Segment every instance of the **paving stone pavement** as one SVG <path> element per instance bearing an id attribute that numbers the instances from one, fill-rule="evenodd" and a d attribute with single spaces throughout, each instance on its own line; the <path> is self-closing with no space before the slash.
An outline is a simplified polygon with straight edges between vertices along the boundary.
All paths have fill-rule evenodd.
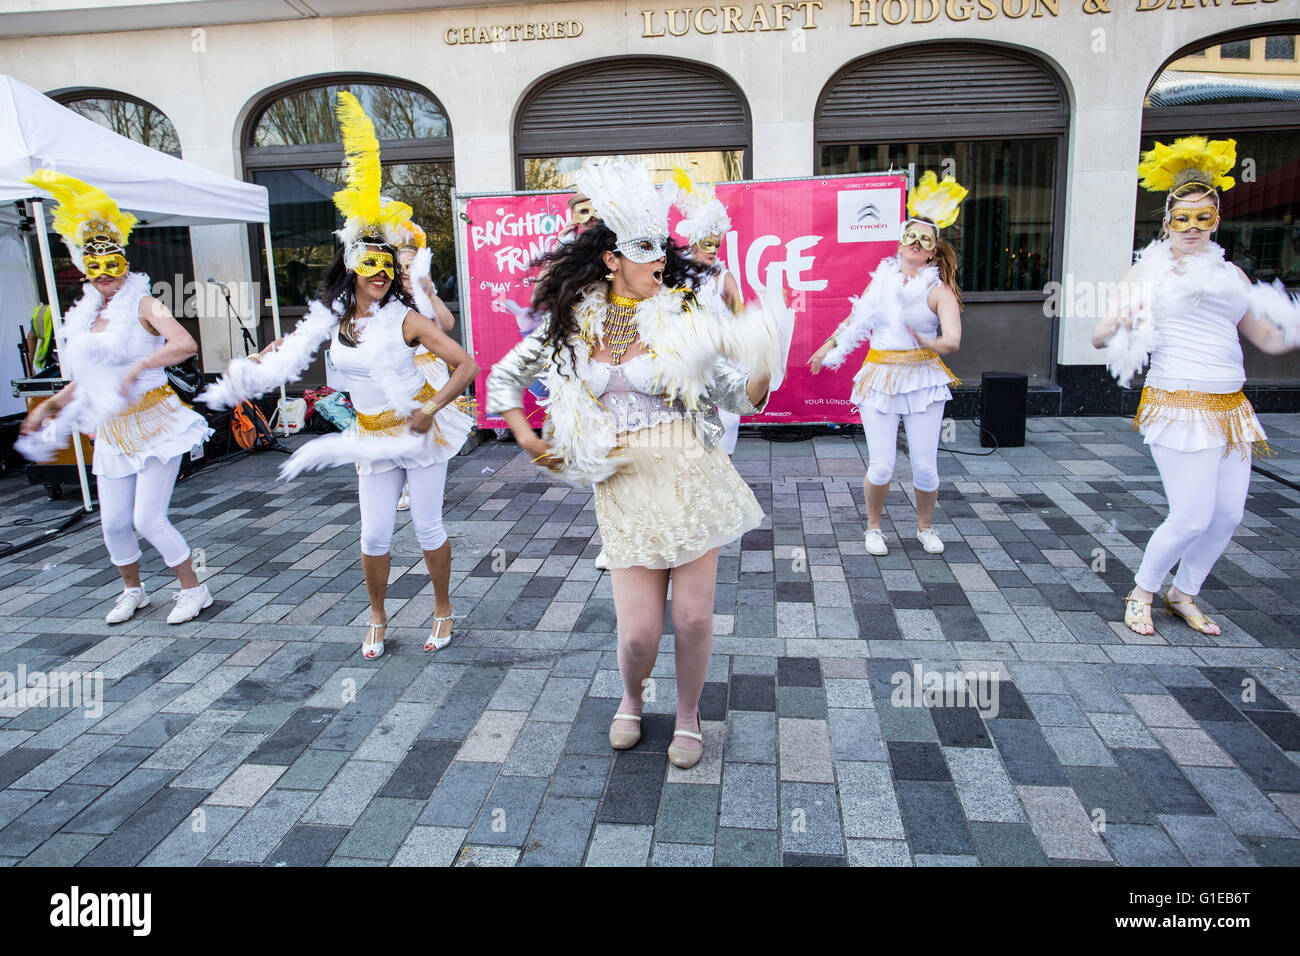
<path id="1" fill-rule="evenodd" d="M 734 457 L 769 518 L 720 556 L 713 660 L 701 703 L 707 756 L 689 772 L 667 764 L 675 692 L 671 633 L 665 635 L 640 746 L 612 753 L 605 735 L 619 696 L 610 577 L 591 566 L 599 547 L 591 494 L 546 481 L 512 444 L 489 443 L 451 463 L 445 513 L 454 548 L 455 641 L 435 656 L 423 654 L 433 595 L 405 514 L 394 542 L 387 654 L 372 664 L 358 656 L 367 607 L 359 562 L 355 479 L 345 468 L 278 485 L 271 452 L 209 467 L 178 485 L 171 510 L 217 600 L 196 622 L 166 625 L 172 582 L 150 548 L 143 568 L 153 604 L 120 627 L 102 621 L 120 587 L 92 519 L 65 536 L 0 560 L 0 678 L 56 670 L 100 675 L 94 706 L 0 706 L 0 863 L 7 865 L 968 865 L 973 864 L 1300 865 L 1300 493 L 1256 473 L 1244 521 L 1201 596 L 1225 633 L 1207 639 L 1157 609 L 1155 635 L 1142 639 L 1121 626 L 1121 599 L 1164 502 L 1153 462 L 1124 419 L 1030 419 L 1028 446 L 982 457 L 944 454 L 937 528 L 948 549 L 928 556 L 916 541 L 910 486 L 894 484 L 886 511 L 887 558 L 867 556 L 862 543 L 864 440 L 846 432 L 786 443 L 746 434 Z M 0 539 L 15 539 L 71 508 L 12 478 L 0 482 Z M 1293 481 L 1300 475 L 1300 423 L 1295 416 L 1263 416 L 1278 456 L 1261 464 Z M 969 674 L 942 699 L 902 698 L 906 678 Z M 978 675 L 998 674 L 997 698 L 952 699 L 957 690 L 994 691 Z M 961 422 L 953 448 L 978 451 L 975 428 Z"/>

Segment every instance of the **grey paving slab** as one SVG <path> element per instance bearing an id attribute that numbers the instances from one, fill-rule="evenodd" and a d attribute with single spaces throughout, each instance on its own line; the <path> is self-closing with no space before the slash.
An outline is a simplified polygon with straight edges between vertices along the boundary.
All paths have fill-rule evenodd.
<path id="1" fill-rule="evenodd" d="M 92 524 L 22 555 L 0 558 L 0 674 L 26 666 L 97 668 L 106 680 L 97 718 L 51 707 L 0 708 L 0 863 L 7 865 L 652 865 L 656 866 L 1293 865 L 1300 850 L 1300 655 L 1293 638 L 1300 616 L 1288 593 L 1300 575 L 1300 493 L 1256 473 L 1243 522 L 1201 597 L 1226 632 L 1212 641 L 1158 615 L 1159 634 L 1144 642 L 1121 626 L 1122 596 L 1164 499 L 1150 455 L 1125 419 L 1029 419 L 1027 444 L 980 458 L 950 456 L 935 524 L 949 546 L 942 556 L 925 555 L 911 538 L 915 515 L 909 491 L 896 487 L 885 507 L 889 556 L 869 557 L 862 547 L 864 440 L 846 431 L 788 444 L 745 435 L 734 458 L 769 515 L 767 525 L 722 550 L 713 609 L 715 642 L 701 705 L 706 755 L 689 771 L 666 762 L 677 691 L 672 635 L 663 639 L 640 745 L 624 753 L 608 748 L 607 729 L 620 693 L 611 577 L 590 566 L 599 541 L 591 494 L 549 483 L 509 442 L 489 442 L 450 462 L 446 498 L 459 626 L 454 644 L 436 656 L 420 652 L 432 598 L 407 517 L 399 519 L 388 600 L 393 650 L 374 663 L 355 653 L 367 603 L 356 553 L 356 479 L 344 468 L 289 486 L 274 483 L 274 460 L 249 455 L 180 483 L 172 508 L 206 558 L 217 607 L 182 629 L 165 625 L 161 603 L 121 630 L 101 621 L 118 585 Z M 923 670 L 1000 672 L 997 714 L 949 706 L 896 706 L 894 676 Z M 50 517 L 42 490 L 0 481 L 1 510 L 39 525 Z M 1264 416 L 1283 465 L 1300 460 L 1300 430 L 1288 416 Z M 506 549 L 506 571 L 490 566 L 496 546 Z M 959 422 L 960 441 L 976 444 L 976 429 Z M 1094 572 L 1096 548 L 1114 559 Z"/>

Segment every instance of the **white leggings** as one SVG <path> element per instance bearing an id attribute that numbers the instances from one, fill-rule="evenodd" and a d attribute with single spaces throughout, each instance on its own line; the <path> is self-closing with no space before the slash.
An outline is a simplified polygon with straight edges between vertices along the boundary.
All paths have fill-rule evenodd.
<path id="1" fill-rule="evenodd" d="M 937 453 L 946 402 L 935 401 L 922 411 L 908 414 L 886 413 L 864 406 L 859 409 L 867 440 L 869 456 L 867 479 L 872 485 L 887 485 L 892 479 L 896 458 L 898 424 L 901 417 L 907 435 L 913 487 L 920 492 L 937 492 L 940 482 L 937 466 Z"/>
<path id="2" fill-rule="evenodd" d="M 1225 458 L 1222 446 L 1194 452 L 1182 452 L 1159 445 L 1150 445 L 1151 452 L 1159 470 L 1169 507 L 1167 519 L 1152 533 L 1135 579 L 1136 586 L 1153 593 L 1159 592 L 1170 570 L 1178 563 L 1174 585 L 1187 595 L 1197 595 L 1214 564 L 1222 554 L 1243 517 L 1251 470 L 1249 450 L 1245 456 L 1233 450 Z"/>
<path id="3" fill-rule="evenodd" d="M 168 520 L 167 511 L 182 458 L 178 456 L 164 462 L 152 457 L 141 472 L 121 478 L 111 478 L 101 475 L 96 476 L 103 537 L 112 562 L 116 567 L 135 564 L 142 558 L 136 534 L 144 537 L 162 556 L 166 565 L 173 568 L 184 563 L 190 557 L 190 550 L 184 539 Z"/>
<path id="4" fill-rule="evenodd" d="M 417 540 L 424 551 L 434 551 L 447 541 L 442 519 L 442 509 L 447 466 L 446 461 L 424 467 L 411 469 L 395 468 L 375 474 L 361 475 L 358 482 L 361 525 L 361 551 L 368 556 L 383 556 L 389 552 L 396 519 L 397 506 L 404 483 L 410 483 L 410 513 Z"/>

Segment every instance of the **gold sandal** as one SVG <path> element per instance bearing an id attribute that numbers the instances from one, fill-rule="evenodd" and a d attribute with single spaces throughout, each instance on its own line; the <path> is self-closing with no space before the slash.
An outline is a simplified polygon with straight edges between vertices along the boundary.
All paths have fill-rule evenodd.
<path id="1" fill-rule="evenodd" d="M 1124 624 L 1135 633 L 1144 636 L 1150 636 L 1155 630 L 1151 616 L 1152 600 L 1143 601 L 1134 597 L 1132 589 L 1125 597 L 1126 603 L 1125 607 Z M 1140 624 L 1150 628 L 1150 632 L 1144 632 L 1137 629 Z"/>
<path id="2" fill-rule="evenodd" d="M 1218 636 L 1221 632 L 1221 627 L 1216 631 L 1206 630 L 1207 626 L 1218 628 L 1218 625 L 1201 612 L 1193 599 L 1172 602 L 1167 592 L 1163 599 L 1164 607 L 1170 615 L 1181 618 L 1193 629 L 1206 636 Z M 1190 608 L 1190 613 L 1175 609 L 1180 607 Z"/>

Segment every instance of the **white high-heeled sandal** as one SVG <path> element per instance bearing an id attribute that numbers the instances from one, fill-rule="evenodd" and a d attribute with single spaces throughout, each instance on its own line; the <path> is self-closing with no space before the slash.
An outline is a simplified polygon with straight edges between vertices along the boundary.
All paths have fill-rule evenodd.
<path id="1" fill-rule="evenodd" d="M 434 616 L 434 629 L 424 647 L 425 652 L 441 650 L 451 642 L 452 632 L 450 625 L 453 619 L 454 609 L 447 616 Z M 440 630 L 440 622 L 449 622 L 449 632 L 443 637 L 438 637 L 434 634 Z"/>
<path id="2" fill-rule="evenodd" d="M 368 631 L 367 636 L 362 646 L 362 655 L 367 660 L 374 660 L 382 656 L 384 649 L 384 641 L 382 637 L 377 641 L 371 641 L 376 629 L 384 629 L 386 632 L 386 624 L 370 625 Z"/>

